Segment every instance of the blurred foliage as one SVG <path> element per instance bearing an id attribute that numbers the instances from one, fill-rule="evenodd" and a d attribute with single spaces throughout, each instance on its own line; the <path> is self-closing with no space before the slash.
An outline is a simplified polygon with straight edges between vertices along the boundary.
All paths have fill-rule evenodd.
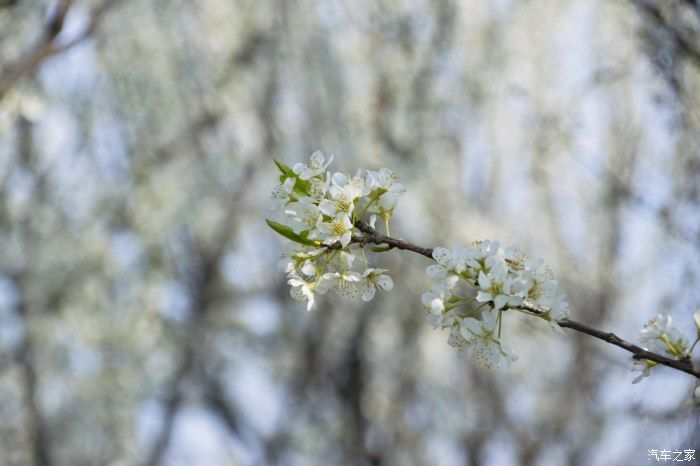
<path id="1" fill-rule="evenodd" d="M 698 416 L 689 403 L 693 380 L 662 368 L 663 375 L 632 387 L 623 352 L 578 335 L 555 336 L 524 320 L 504 330 L 521 358 L 510 375 L 491 374 L 457 358 L 442 335 L 424 322 L 419 295 L 429 287 L 424 258 L 394 254 L 383 259 L 389 269 L 402 271 L 393 292 L 380 295 L 370 305 L 323 302 L 311 315 L 290 300 L 283 275 L 276 270 L 280 242 L 265 224 L 270 190 L 278 173 L 272 160 L 302 161 L 316 148 L 334 154 L 339 168 L 390 166 L 410 189 L 400 203 L 393 234 L 429 246 L 487 238 L 516 243 L 552 264 L 568 293 L 575 319 L 632 337 L 646 320 L 661 310 L 672 314 L 680 327 L 692 331 L 691 315 L 699 303 L 700 207 L 698 9 L 689 1 L 382 1 L 378 2 L 182 0 L 0 1 L 0 414 L 0 465 L 145 464 L 634 464 L 647 460 L 647 448 L 698 448 Z"/>

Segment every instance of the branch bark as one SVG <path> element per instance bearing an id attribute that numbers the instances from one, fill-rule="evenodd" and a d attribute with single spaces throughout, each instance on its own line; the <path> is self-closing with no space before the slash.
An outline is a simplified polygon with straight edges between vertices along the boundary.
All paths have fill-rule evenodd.
<path id="1" fill-rule="evenodd" d="M 659 354 L 648 351 L 621 338 L 613 333 L 602 331 L 570 319 L 558 321 L 559 326 L 583 333 L 621 348 L 631 353 L 635 359 L 648 360 L 700 378 L 700 369 L 696 368 L 689 359 L 679 360 L 672 359 Z M 364 234 L 360 236 L 353 236 L 352 243 L 363 245 L 368 244 L 387 245 L 389 249 L 395 248 L 414 252 L 433 260 L 432 253 L 434 249 L 422 247 L 401 239 L 397 239 L 380 233 L 365 222 L 359 221 L 354 226 Z M 518 307 L 534 314 L 544 314 L 546 311 L 528 303 L 524 303 Z"/>

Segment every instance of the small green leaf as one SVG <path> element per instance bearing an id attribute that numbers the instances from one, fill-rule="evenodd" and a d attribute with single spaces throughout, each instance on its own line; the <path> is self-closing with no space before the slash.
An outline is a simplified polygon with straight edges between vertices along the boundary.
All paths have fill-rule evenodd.
<path id="1" fill-rule="evenodd" d="M 374 252 L 380 253 L 381 252 L 385 252 L 390 250 L 390 247 L 388 246 L 375 246 L 370 249 Z"/>
<path id="2" fill-rule="evenodd" d="M 299 193 L 307 196 L 310 195 L 312 186 L 310 181 L 300 179 L 296 173 L 288 166 L 281 162 L 276 159 L 272 159 L 282 174 L 280 176 L 280 183 L 283 183 L 285 179 L 290 178 L 295 178 L 296 180 L 293 189 Z"/>
<path id="3" fill-rule="evenodd" d="M 303 180 L 299 178 L 298 177 L 294 186 L 294 190 L 299 192 L 307 196 L 311 194 L 311 183 L 307 180 Z"/>
<path id="4" fill-rule="evenodd" d="M 279 234 L 291 240 L 300 244 L 311 246 L 318 246 L 319 243 L 316 241 L 310 240 L 296 233 L 289 227 L 285 225 L 270 220 L 266 220 L 267 224 L 275 231 Z"/>
<path id="5" fill-rule="evenodd" d="M 295 177 L 296 175 L 290 167 L 281 162 L 276 159 L 272 159 L 278 168 L 285 177 Z"/>

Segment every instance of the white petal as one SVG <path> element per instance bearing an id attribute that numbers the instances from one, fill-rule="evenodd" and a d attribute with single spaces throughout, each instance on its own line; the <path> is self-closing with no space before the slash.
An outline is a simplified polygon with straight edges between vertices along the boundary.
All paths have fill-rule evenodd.
<path id="1" fill-rule="evenodd" d="M 297 163 L 292 167 L 292 171 L 297 175 L 303 172 L 303 171 L 307 169 L 307 165 L 302 163 Z"/>
<path id="2" fill-rule="evenodd" d="M 462 337 L 466 340 L 471 340 L 473 337 L 474 336 L 465 325 L 461 325 L 460 328 L 460 333 Z"/>
<path id="3" fill-rule="evenodd" d="M 500 309 L 504 307 L 507 301 L 507 297 L 503 295 L 498 295 L 497 297 L 496 295 L 494 302 L 494 306 L 496 310 Z"/>
<path id="4" fill-rule="evenodd" d="M 346 174 L 342 172 L 337 172 L 332 175 L 331 180 L 332 184 L 334 185 L 331 189 L 335 187 L 341 187 L 345 186 L 348 182 L 348 178 Z"/>
<path id="5" fill-rule="evenodd" d="M 429 314 L 427 317 L 428 322 L 434 327 L 432 328 L 436 328 L 441 324 L 442 320 L 442 315 Z"/>
<path id="6" fill-rule="evenodd" d="M 463 320 L 461 325 L 471 332 L 473 334 L 480 334 L 482 331 L 481 324 L 476 319 L 472 318 L 467 318 Z"/>
<path id="7" fill-rule="evenodd" d="M 445 277 L 445 286 L 451 289 L 452 288 L 456 285 L 460 278 L 458 275 L 452 274 L 450 274 Z"/>
<path id="8" fill-rule="evenodd" d="M 479 272 L 478 283 L 482 288 L 490 288 L 491 286 L 491 281 L 489 277 L 482 271 Z"/>
<path id="9" fill-rule="evenodd" d="M 492 331 L 495 329 L 497 322 L 497 317 L 496 313 L 485 310 L 482 314 L 482 328 L 489 330 L 487 331 Z"/>
<path id="10" fill-rule="evenodd" d="M 430 309 L 432 314 L 438 315 L 442 314 L 445 308 L 444 304 L 442 300 L 436 298 L 429 302 Z"/>
<path id="11" fill-rule="evenodd" d="M 426 268 L 426 272 L 428 276 L 434 279 L 444 278 L 446 276 L 447 270 L 443 267 L 440 265 L 434 264 L 432 265 L 431 265 Z"/>
<path id="12" fill-rule="evenodd" d="M 307 311 L 309 311 L 309 312 L 315 309 L 316 309 L 316 302 L 312 295 L 308 300 L 307 307 Z"/>
<path id="13" fill-rule="evenodd" d="M 319 205 L 320 211 L 325 215 L 331 216 L 335 214 L 337 210 L 335 203 L 330 200 L 326 199 L 323 199 Z"/>
<path id="14" fill-rule="evenodd" d="M 314 167 L 322 167 L 325 161 L 325 157 L 321 151 L 315 151 L 311 156 L 309 160 L 309 166 Z"/>
<path id="15" fill-rule="evenodd" d="M 292 177 L 288 178 L 286 178 L 282 185 L 282 186 L 284 190 L 287 194 L 291 194 L 294 186 L 296 182 L 296 179 Z"/>
<path id="16" fill-rule="evenodd" d="M 452 256 L 451 252 L 447 248 L 441 247 L 436 247 L 433 251 L 432 255 L 438 264 L 446 268 L 449 267 Z"/>
<path id="17" fill-rule="evenodd" d="M 303 273 L 309 276 L 315 275 L 316 271 L 316 267 L 315 266 L 312 262 L 308 261 L 306 262 L 305 262 L 301 269 Z"/>
<path id="18" fill-rule="evenodd" d="M 511 306 L 518 306 L 523 303 L 523 298 L 518 296 L 509 296 L 508 299 L 508 305 Z"/>
<path id="19" fill-rule="evenodd" d="M 343 247 L 345 247 L 350 243 L 352 235 L 351 232 L 347 231 L 341 238 L 340 241 Z"/>
<path id="20" fill-rule="evenodd" d="M 421 300 L 424 305 L 429 303 L 430 301 L 436 297 L 435 293 L 431 291 L 426 292 L 421 295 Z"/>
<path id="21" fill-rule="evenodd" d="M 384 289 L 384 290 L 389 291 L 393 288 L 393 281 L 391 277 L 387 275 L 380 275 L 376 280 L 378 285 Z"/>

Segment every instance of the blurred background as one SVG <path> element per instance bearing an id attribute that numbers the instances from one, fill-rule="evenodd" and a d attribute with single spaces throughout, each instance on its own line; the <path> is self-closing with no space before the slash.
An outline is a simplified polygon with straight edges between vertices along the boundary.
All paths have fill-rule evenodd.
<path id="1" fill-rule="evenodd" d="M 488 372 L 461 358 L 425 320 L 419 296 L 430 287 L 425 258 L 409 253 L 384 254 L 372 260 L 393 272 L 395 287 L 368 304 L 323 300 L 312 314 L 290 299 L 285 275 L 275 269 L 282 241 L 264 223 L 277 173 L 272 157 L 294 164 L 318 149 L 335 156 L 334 169 L 392 168 L 409 188 L 398 207 L 391 233 L 428 247 L 489 238 L 519 245 L 550 263 L 572 303 L 573 318 L 635 341 L 642 324 L 659 312 L 670 313 L 681 330 L 693 335 L 692 314 L 700 305 L 700 114 L 700 10 L 694 0 L 380 1 L 376 2 L 209 0 L 0 0 L 0 465 L 611 465 L 647 463 L 649 449 L 700 449 L 699 413 L 692 403 L 693 377 L 664 368 L 636 386 L 624 351 L 579 334 L 558 335 L 518 314 L 506 320 L 505 339 L 521 357 L 510 374 Z"/>

